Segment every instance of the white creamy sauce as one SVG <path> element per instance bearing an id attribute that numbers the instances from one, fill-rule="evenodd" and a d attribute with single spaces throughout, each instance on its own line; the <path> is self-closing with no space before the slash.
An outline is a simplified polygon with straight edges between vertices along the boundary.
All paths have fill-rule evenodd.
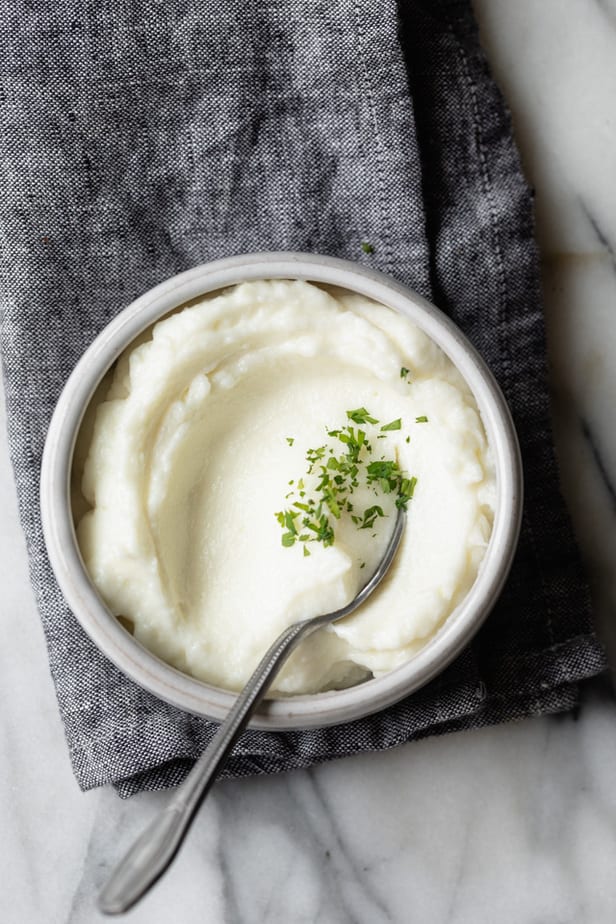
<path id="1" fill-rule="evenodd" d="M 307 473 L 306 451 L 327 441 L 326 429 L 347 425 L 346 410 L 363 406 L 382 423 L 401 417 L 402 427 L 377 442 L 378 426 L 370 429 L 377 459 L 381 448 L 417 481 L 400 550 L 384 584 L 356 615 L 313 636 L 301 645 L 279 676 L 274 689 L 287 695 L 340 687 L 391 670 L 413 656 L 437 631 L 473 585 L 491 532 L 495 490 L 491 457 L 474 397 L 451 362 L 430 339 L 401 315 L 358 296 L 298 281 L 249 282 L 191 304 L 160 322 L 118 361 L 106 399 L 98 405 L 82 481 L 82 492 L 90 508 L 78 523 L 78 539 L 87 569 L 109 609 L 133 623 L 135 637 L 161 658 L 197 678 L 234 691 L 242 687 L 271 641 L 292 621 L 341 607 L 354 596 L 380 560 L 396 515 L 392 496 L 364 500 L 381 504 L 385 513 L 372 530 L 360 530 L 347 518 L 338 523 L 333 547 L 312 541 L 306 558 L 301 543 L 285 549 L 274 513 L 284 508 L 289 482 Z"/>

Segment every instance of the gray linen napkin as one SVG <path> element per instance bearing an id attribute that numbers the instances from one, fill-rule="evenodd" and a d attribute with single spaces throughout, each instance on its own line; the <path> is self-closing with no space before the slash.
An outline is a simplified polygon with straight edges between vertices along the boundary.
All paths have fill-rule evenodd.
<path id="1" fill-rule="evenodd" d="M 514 568 L 501 600 L 471 649 L 431 685 L 381 714 L 340 727 L 285 734 L 246 732 L 226 772 L 233 775 L 281 771 L 368 749 L 380 749 L 429 734 L 570 708 L 577 702 L 577 682 L 601 670 L 605 660 L 591 628 L 587 590 L 558 488 L 548 418 L 544 338 L 529 191 L 521 174 L 504 105 L 486 69 L 468 2 L 437 0 L 316 0 L 228 0 L 221 2 L 106 0 L 93 5 L 69 0 L 53 4 L 0 0 L 0 129 L 3 187 L 0 197 L 2 341 L 11 451 L 30 564 L 74 772 L 83 789 L 112 781 L 122 795 L 178 783 L 212 735 L 215 725 L 181 712 L 137 688 L 94 648 L 63 601 L 45 555 L 38 500 L 39 469 L 46 429 L 61 387 L 84 349 L 116 313 L 140 293 L 172 274 L 212 258 L 266 249 L 310 251 L 355 259 L 391 274 L 435 301 L 458 322 L 491 365 L 512 408 L 522 445 L 527 491 L 523 532 Z M 361 241 L 370 242 L 375 252 L 363 253 Z"/>

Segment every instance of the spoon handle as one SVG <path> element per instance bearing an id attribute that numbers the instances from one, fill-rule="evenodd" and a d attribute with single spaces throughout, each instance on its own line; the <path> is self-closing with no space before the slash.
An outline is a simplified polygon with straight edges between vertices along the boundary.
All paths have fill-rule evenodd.
<path id="1" fill-rule="evenodd" d="M 120 914 L 132 907 L 166 870 L 177 852 L 201 804 L 226 761 L 254 711 L 287 658 L 302 639 L 320 627 L 320 623 L 315 620 L 307 620 L 292 625 L 283 631 L 265 654 L 227 716 L 183 783 L 178 787 L 168 806 L 154 818 L 118 865 L 99 895 L 98 902 L 99 910 L 106 914 Z"/>
<path id="2" fill-rule="evenodd" d="M 381 582 L 394 558 L 405 527 L 406 517 L 404 509 L 399 508 L 391 537 L 377 569 L 353 600 L 341 609 L 293 624 L 283 631 L 267 651 L 208 746 L 185 780 L 177 789 L 168 806 L 153 820 L 114 871 L 99 895 L 98 902 L 99 910 L 106 914 L 120 914 L 127 910 L 139 900 L 166 870 L 177 852 L 203 799 L 231 754 L 234 745 L 246 726 L 252 714 L 285 661 L 301 640 L 320 628 L 345 617 L 361 606 Z"/>

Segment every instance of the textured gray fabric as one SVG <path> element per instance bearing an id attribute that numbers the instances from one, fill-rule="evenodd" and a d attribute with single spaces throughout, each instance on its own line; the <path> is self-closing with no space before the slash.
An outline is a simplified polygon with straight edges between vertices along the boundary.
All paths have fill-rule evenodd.
<path id="1" fill-rule="evenodd" d="M 266 249 L 289 249 L 339 255 L 378 267 L 432 298 L 461 325 L 492 366 L 512 407 L 523 449 L 528 500 L 519 552 L 503 597 L 473 647 L 436 681 L 405 701 L 374 717 L 340 727 L 289 734 L 246 733 L 226 773 L 233 775 L 280 771 L 368 749 L 381 749 L 428 734 L 570 708 L 577 702 L 577 682 L 603 668 L 603 655 L 591 628 L 587 591 L 558 489 L 548 419 L 544 341 L 529 191 L 523 181 L 502 101 L 485 68 L 468 2 L 406 0 L 398 9 L 392 0 L 253 0 L 217 2 L 106 0 L 97 4 L 2 1 L 0 131 L 3 183 L 0 207 L 2 290 L 2 348 L 12 457 L 32 574 L 75 775 L 84 789 L 112 781 L 122 795 L 177 783 L 211 737 L 214 725 L 182 713 L 138 689 L 95 650 L 65 605 L 50 569 L 41 533 L 37 480 L 46 429 L 62 385 L 85 347 L 114 315 L 136 296 L 171 274 L 212 258 Z M 362 253 L 363 239 L 373 244 L 374 254 Z"/>

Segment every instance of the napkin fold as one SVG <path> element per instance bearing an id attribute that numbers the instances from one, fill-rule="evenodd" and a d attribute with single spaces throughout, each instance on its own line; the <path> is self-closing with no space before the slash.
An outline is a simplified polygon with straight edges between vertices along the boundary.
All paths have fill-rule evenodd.
<path id="1" fill-rule="evenodd" d="M 221 2 L 105 0 L 93 5 L 70 0 L 52 4 L 0 0 L 0 150 L 4 181 L 0 196 L 2 349 L 11 452 L 33 583 L 47 640 L 49 660 L 75 774 L 82 789 L 112 782 L 122 796 L 179 783 L 217 726 L 171 707 L 134 685 L 96 650 L 66 606 L 50 568 L 41 531 L 37 484 L 46 430 L 61 388 L 85 348 L 113 316 L 138 295 L 175 272 L 226 255 L 263 250 L 310 251 L 357 260 L 390 274 L 434 301 L 458 323 L 491 366 L 511 407 L 521 442 L 526 482 L 525 512 L 518 554 L 502 597 L 472 646 L 435 682 L 376 716 L 333 728 L 286 733 L 246 732 L 225 772 L 232 776 L 282 771 L 362 751 L 386 748 L 423 736 L 570 708 L 577 702 L 579 682 L 604 668 L 604 656 L 592 629 L 587 588 L 558 485 L 549 423 L 544 334 L 530 192 L 522 176 L 505 105 L 487 70 L 467 0 L 228 0 Z"/>

